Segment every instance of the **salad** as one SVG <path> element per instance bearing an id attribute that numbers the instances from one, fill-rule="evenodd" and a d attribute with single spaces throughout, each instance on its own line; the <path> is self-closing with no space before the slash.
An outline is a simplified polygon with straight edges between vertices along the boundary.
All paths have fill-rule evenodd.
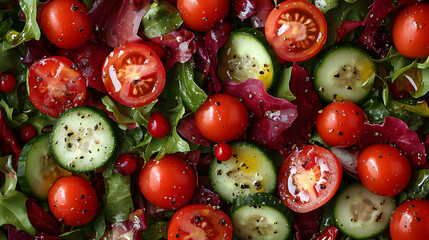
<path id="1" fill-rule="evenodd" d="M 429 173 L 427 159 L 429 148 L 429 48 L 426 40 L 429 35 L 429 4 L 418 0 L 211 0 L 0 0 L 0 239 L 315 239 L 425 239 L 429 234 Z"/>

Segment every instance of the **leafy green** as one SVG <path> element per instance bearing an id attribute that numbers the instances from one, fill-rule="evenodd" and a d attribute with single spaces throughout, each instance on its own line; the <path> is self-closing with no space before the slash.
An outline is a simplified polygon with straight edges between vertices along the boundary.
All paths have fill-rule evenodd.
<path id="1" fill-rule="evenodd" d="M 429 169 L 417 169 L 419 170 L 414 170 L 411 178 L 406 188 L 399 195 L 399 201 L 402 202 L 411 199 L 418 199 L 425 198 L 429 193 Z"/>
<path id="2" fill-rule="evenodd" d="M 276 91 L 277 91 L 274 95 L 279 98 L 286 99 L 284 100 L 292 101 L 296 99 L 296 98 L 293 94 L 290 89 L 290 84 L 292 69 L 294 67 L 289 67 L 284 69 L 283 70 L 281 76 L 279 80 L 279 83 Z"/>
<path id="3" fill-rule="evenodd" d="M 37 114 L 30 117 L 26 123 L 31 125 L 35 127 L 39 135 L 41 134 L 43 129 L 46 127 L 54 126 L 52 125 L 56 122 L 56 118 L 51 117 L 40 112 L 37 112 Z"/>
<path id="4" fill-rule="evenodd" d="M 180 98 L 178 98 L 177 101 L 178 105 L 176 107 L 161 113 L 167 118 L 170 123 L 171 127 L 170 134 L 163 138 L 152 138 L 147 132 L 143 140 L 137 147 L 144 147 L 144 152 L 143 157 L 146 161 L 150 159 L 154 154 L 157 154 L 156 158 L 158 159 L 166 154 L 180 152 L 186 152 L 190 151 L 190 147 L 188 143 L 180 137 L 177 131 L 177 127 L 178 123 L 183 117 L 185 113 L 185 108 Z"/>
<path id="5" fill-rule="evenodd" d="M 14 116 L 13 113 L 14 112 L 14 108 L 9 107 L 7 103 L 2 99 L 1 101 L 0 99 L 0 107 L 6 114 L 6 116 L 8 120 L 8 124 L 11 128 L 15 128 L 20 126 L 28 120 L 28 115 L 24 113 L 20 113 L 19 115 Z"/>
<path id="6" fill-rule="evenodd" d="M 365 112 L 371 123 L 381 124 L 385 121 L 384 120 L 385 117 L 390 115 L 390 114 L 386 107 L 381 100 L 377 97 L 373 97 L 369 99 L 362 105 L 362 110 Z"/>
<path id="7" fill-rule="evenodd" d="M 142 232 L 142 238 L 145 240 L 150 240 L 167 239 L 168 237 L 167 231 L 168 229 L 169 222 L 155 222 L 151 224 L 150 224 L 147 229 Z"/>
<path id="8" fill-rule="evenodd" d="M 106 107 L 107 110 L 113 113 L 115 117 L 119 123 L 126 124 L 135 123 L 135 122 L 132 116 L 134 115 L 135 110 L 131 108 L 112 100 L 109 96 L 106 96 L 102 98 L 102 102 Z"/>
<path id="9" fill-rule="evenodd" d="M 0 219 L 0 226 L 7 224 L 14 225 L 17 229 L 22 230 L 34 235 L 36 231 L 29 221 L 27 213 L 27 209 L 25 204 L 27 200 L 27 196 L 20 192 L 15 190 L 17 183 L 17 178 L 16 173 L 12 167 L 12 157 L 10 156 L 0 158 L 0 171 L 5 173 L 6 179 L 5 183 L 0 189 L 0 212 L 2 217 Z"/>
<path id="10" fill-rule="evenodd" d="M 162 36 L 167 34 L 178 29 L 182 25 L 183 21 L 180 14 L 175 6 L 171 5 L 168 1 L 160 0 L 162 1 L 156 1 L 152 4 L 147 12 L 142 19 L 142 23 L 144 27 L 144 32 L 147 37 L 150 38 Z"/>
<path id="11" fill-rule="evenodd" d="M 93 234 L 94 230 L 91 224 L 88 224 L 84 226 L 86 227 L 74 229 L 71 231 L 64 233 L 59 236 L 62 240 L 68 240 L 85 239 L 89 239 L 92 234 Z"/>
<path id="12" fill-rule="evenodd" d="M 192 112 L 196 112 L 201 104 L 207 99 L 207 94 L 195 83 L 194 78 L 194 72 L 189 62 L 185 63 L 176 63 L 172 68 L 167 74 L 167 78 L 163 96 L 170 99 L 174 98 L 177 96 L 181 97 L 184 103 Z"/>
<path id="13" fill-rule="evenodd" d="M 99 211 L 99 212 L 95 218 L 92 222 L 92 224 L 95 230 L 96 235 L 95 235 L 94 239 L 97 240 L 101 238 L 104 234 L 106 229 L 105 215 L 104 211 Z"/>
<path id="14" fill-rule="evenodd" d="M 0 230 L 0 240 L 7 240 L 7 236 L 6 235 L 3 231 Z"/>
<path id="15" fill-rule="evenodd" d="M 389 98 L 386 107 L 389 111 L 391 116 L 398 118 L 407 123 L 408 127 L 415 132 L 427 120 L 425 116 L 429 114 L 429 109 L 425 101 L 416 103 L 414 99 L 410 98 L 403 100 L 394 100 Z"/>
<path id="16" fill-rule="evenodd" d="M 19 66 L 23 64 L 22 63 L 20 59 L 20 54 L 18 49 L 2 50 L 0 48 L 0 74 L 6 72 L 17 72 L 19 68 Z"/>
<path id="17" fill-rule="evenodd" d="M 119 174 L 115 173 L 113 163 L 112 163 L 107 166 L 105 171 L 103 175 L 105 182 L 106 189 L 106 193 L 103 200 L 103 204 L 105 209 L 105 219 L 109 222 L 114 222 L 126 220 L 128 219 L 129 215 L 134 208 L 132 199 L 131 194 L 131 181 L 130 176 L 120 176 Z"/>
<path id="18" fill-rule="evenodd" d="M 6 37 L 8 41 L 3 41 L 2 48 L 4 51 L 17 46 L 24 42 L 34 39 L 39 40 L 41 36 L 41 32 L 39 27 L 37 23 L 37 6 L 39 2 L 38 0 L 19 0 L 19 4 L 22 10 L 26 17 L 26 20 L 24 28 L 21 32 L 17 32 L 14 30 L 9 31 Z"/>

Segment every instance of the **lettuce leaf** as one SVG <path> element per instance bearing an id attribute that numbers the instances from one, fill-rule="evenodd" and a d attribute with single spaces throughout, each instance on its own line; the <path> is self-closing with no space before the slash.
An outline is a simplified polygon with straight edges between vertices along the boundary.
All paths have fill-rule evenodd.
<path id="1" fill-rule="evenodd" d="M 161 0 L 160 2 L 156 1 L 152 4 L 147 12 L 142 19 L 142 23 L 144 27 L 144 31 L 145 35 L 149 38 L 158 37 L 169 33 L 178 29 L 182 25 L 183 21 L 180 14 L 176 8 L 176 7 L 172 5 L 167 1 Z"/>

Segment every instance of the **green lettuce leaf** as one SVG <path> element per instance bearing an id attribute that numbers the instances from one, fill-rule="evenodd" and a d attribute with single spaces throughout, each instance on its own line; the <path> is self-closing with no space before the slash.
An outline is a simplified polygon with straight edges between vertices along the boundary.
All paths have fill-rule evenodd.
<path id="1" fill-rule="evenodd" d="M 19 115 L 14 116 L 14 108 L 9 107 L 7 103 L 2 99 L 1 101 L 0 99 L 0 108 L 6 113 L 7 121 L 8 119 L 8 124 L 11 128 L 15 128 L 20 126 L 25 123 L 28 119 L 28 115 L 24 113 L 20 113 Z"/>
<path id="2" fill-rule="evenodd" d="M 151 224 L 150 224 L 147 229 L 142 232 L 142 235 L 143 239 L 147 240 L 151 240 L 166 239 L 168 238 L 168 234 L 167 234 L 169 222 L 155 222 Z"/>
<path id="3" fill-rule="evenodd" d="M 178 29 L 182 25 L 183 21 L 180 14 L 175 6 L 171 5 L 169 2 L 161 0 L 162 1 L 156 1 L 152 4 L 147 12 L 142 19 L 142 23 L 144 27 L 144 33 L 148 38 L 159 37 L 167 34 Z"/>

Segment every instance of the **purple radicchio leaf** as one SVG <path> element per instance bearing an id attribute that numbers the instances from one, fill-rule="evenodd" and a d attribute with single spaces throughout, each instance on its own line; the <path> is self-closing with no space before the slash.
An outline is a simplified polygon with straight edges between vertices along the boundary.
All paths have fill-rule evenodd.
<path id="1" fill-rule="evenodd" d="M 233 0 L 232 2 L 234 11 L 237 13 L 238 18 L 242 21 L 248 18 L 253 15 L 256 11 L 256 6 L 254 0 Z"/>
<path id="2" fill-rule="evenodd" d="M 262 0 L 254 0 L 256 7 L 256 14 L 251 15 L 251 21 L 254 28 L 261 28 L 265 27 L 266 21 L 268 17 L 268 16 L 274 8 L 274 4 L 272 1 Z"/>
<path id="3" fill-rule="evenodd" d="M 57 236 L 61 234 L 61 229 L 62 225 L 57 219 L 46 212 L 32 199 L 31 198 L 26 201 L 26 206 L 29 220 L 33 227 L 39 232 Z"/>
<path id="4" fill-rule="evenodd" d="M 151 38 L 150 40 L 158 44 L 166 47 L 166 60 L 164 64 L 165 70 L 167 71 L 177 62 L 184 63 L 190 60 L 192 56 L 196 51 L 196 45 L 194 41 L 195 35 L 191 32 L 183 28 L 182 30 L 170 32 L 169 34 L 163 36 Z"/>
<path id="5" fill-rule="evenodd" d="M 295 105 L 284 99 L 276 98 L 266 92 L 264 84 L 259 80 L 253 79 L 249 79 L 239 83 L 231 81 L 224 83 L 223 93 L 229 94 L 242 100 L 243 103 L 249 111 L 251 118 L 251 124 L 248 134 L 249 139 L 270 148 L 274 148 L 283 137 L 282 133 L 291 126 L 292 122 L 297 118 L 297 110 Z"/>
<path id="6" fill-rule="evenodd" d="M 317 93 L 313 90 L 312 82 L 309 74 L 301 67 L 296 64 L 294 64 L 292 69 L 290 82 L 289 84 L 290 90 L 296 98 L 291 103 L 297 107 L 298 114 L 296 119 L 290 128 L 286 129 L 283 133 L 284 138 L 278 147 L 283 156 L 287 156 L 293 144 L 304 144 L 309 138 L 313 128 L 314 128 L 316 119 L 321 106 Z"/>
<path id="7" fill-rule="evenodd" d="M 206 146 L 210 146 L 211 142 L 202 136 L 201 134 L 196 127 L 195 120 L 195 115 L 190 115 L 186 117 L 182 119 L 181 119 L 178 125 L 177 130 L 183 137 L 192 143 L 201 145 Z"/>
<path id="8" fill-rule="evenodd" d="M 374 144 L 391 144 L 395 145 L 404 152 L 410 162 L 412 168 L 426 168 L 428 167 L 426 162 L 425 147 L 424 143 L 419 139 L 419 137 L 415 131 L 409 129 L 406 123 L 399 119 L 392 117 L 386 117 L 383 124 L 375 124 L 365 123 L 364 126 L 363 133 L 360 139 L 359 144 L 362 148 L 364 148 Z"/>
<path id="9" fill-rule="evenodd" d="M 195 190 L 195 192 L 191 202 L 195 204 L 204 204 L 214 206 L 219 206 L 221 202 L 220 199 L 219 195 L 206 188 L 203 186 L 198 186 Z"/>

